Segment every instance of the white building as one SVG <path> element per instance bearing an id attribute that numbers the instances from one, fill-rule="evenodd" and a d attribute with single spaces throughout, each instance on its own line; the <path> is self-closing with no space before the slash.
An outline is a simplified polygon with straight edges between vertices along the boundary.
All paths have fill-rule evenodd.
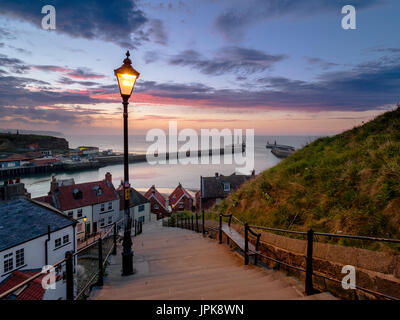
<path id="1" fill-rule="evenodd" d="M 5 292 L 12 285 L 16 285 L 41 271 L 44 266 L 53 265 L 64 259 L 67 251 L 75 252 L 77 247 L 76 236 L 76 221 L 66 216 L 60 211 L 45 204 L 25 198 L 0 203 L 0 293 Z M 66 298 L 66 284 L 62 277 L 64 271 L 61 267 L 56 270 L 57 275 L 56 289 L 44 289 L 39 281 L 35 281 L 15 292 L 8 298 L 20 300 L 43 299 L 57 300 Z"/>
<path id="2" fill-rule="evenodd" d="M 77 235 L 78 239 L 82 239 L 92 234 L 102 231 L 102 229 L 111 225 L 119 219 L 119 196 L 112 183 L 112 177 L 110 173 L 107 173 L 104 180 L 86 183 L 61 185 L 54 178 L 51 184 L 49 195 L 44 197 L 35 198 L 35 200 L 47 203 L 62 211 L 68 216 L 78 221 L 77 230 Z"/>
<path id="3" fill-rule="evenodd" d="M 130 193 L 130 213 L 132 220 L 136 220 L 136 221 L 144 223 L 153 221 L 152 220 L 150 206 L 150 201 L 146 198 L 140 193 L 133 188 L 131 188 Z M 120 219 L 124 219 L 124 210 L 125 206 L 123 185 L 121 185 L 117 190 L 120 196 Z"/>

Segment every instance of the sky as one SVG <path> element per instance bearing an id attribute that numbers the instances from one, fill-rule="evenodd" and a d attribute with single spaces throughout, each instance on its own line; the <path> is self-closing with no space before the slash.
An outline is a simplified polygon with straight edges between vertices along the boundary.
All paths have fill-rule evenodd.
<path id="1" fill-rule="evenodd" d="M 121 99 L 113 70 L 121 66 L 126 51 L 130 50 L 134 68 L 141 73 L 130 100 L 129 111 L 130 134 L 144 134 L 152 128 L 167 129 L 170 120 L 176 120 L 180 129 L 186 128 L 201 129 L 224 128 L 255 129 L 255 134 L 288 135 L 307 135 L 334 134 L 358 125 L 395 106 L 400 100 L 400 41 L 398 34 L 400 23 L 400 2 L 395 0 L 180 0 L 176 1 L 120 0 L 99 1 L 93 0 L 0 0 L 0 128 L 58 131 L 68 135 L 122 134 L 122 110 Z M 341 9 L 345 5 L 353 5 L 356 10 L 356 29 L 343 30 Z M 52 4 L 56 10 L 56 30 L 42 29 L 42 8 Z"/>

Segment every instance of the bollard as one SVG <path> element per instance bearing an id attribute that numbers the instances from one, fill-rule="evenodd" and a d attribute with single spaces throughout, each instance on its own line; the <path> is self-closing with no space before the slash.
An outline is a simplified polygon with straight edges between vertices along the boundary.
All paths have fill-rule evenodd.
<path id="1" fill-rule="evenodd" d="M 312 278 L 313 274 L 313 265 L 312 267 L 313 259 L 313 243 L 314 231 L 310 228 L 307 233 L 307 247 L 306 268 L 306 272 L 305 289 L 306 295 L 310 295 L 314 294 L 313 282 Z"/>
<path id="2" fill-rule="evenodd" d="M 70 250 L 65 253 L 66 263 L 66 300 L 74 300 L 74 289 L 73 270 L 73 254 Z"/>
<path id="3" fill-rule="evenodd" d="M 103 280 L 104 276 L 103 271 L 103 255 L 102 244 L 102 240 L 101 236 L 98 240 L 98 257 L 99 263 L 98 268 L 99 266 L 99 271 L 97 285 L 99 286 L 103 286 Z"/>
<path id="4" fill-rule="evenodd" d="M 219 218 L 219 244 L 222 244 L 222 216 L 220 213 Z"/>
<path id="5" fill-rule="evenodd" d="M 196 232 L 199 233 L 199 228 L 198 219 L 198 215 L 196 212 L 195 216 L 196 220 Z"/>
<path id="6" fill-rule="evenodd" d="M 117 227 L 115 222 L 113 228 L 114 229 L 113 240 L 113 249 L 112 254 L 115 255 L 117 254 Z"/>
<path id="7" fill-rule="evenodd" d="M 245 248 L 244 253 L 245 259 L 244 261 L 245 265 L 248 265 L 249 263 L 248 244 L 248 237 L 249 227 L 247 221 L 245 224 Z"/>

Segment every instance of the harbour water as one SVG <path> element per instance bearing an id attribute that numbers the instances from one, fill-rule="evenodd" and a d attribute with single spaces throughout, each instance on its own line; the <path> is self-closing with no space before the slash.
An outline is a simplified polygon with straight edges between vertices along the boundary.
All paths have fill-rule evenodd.
<path id="1" fill-rule="evenodd" d="M 200 176 L 212 176 L 217 172 L 224 175 L 229 175 L 233 173 L 238 166 L 235 163 L 231 164 L 223 164 L 223 155 L 220 160 L 221 164 L 193 164 L 187 165 L 179 164 L 151 165 L 146 162 L 130 164 L 130 179 L 131 185 L 140 191 L 145 191 L 153 184 L 162 191 L 167 193 L 172 189 L 180 182 L 184 187 L 194 191 L 199 189 L 200 185 Z M 266 148 L 267 141 L 272 142 L 276 141 L 280 144 L 290 145 L 296 148 L 300 148 L 316 138 L 311 136 L 255 136 L 254 168 L 257 174 L 262 171 L 274 166 L 281 161 L 271 153 L 271 150 Z M 76 172 L 62 173 L 57 173 L 56 178 L 61 179 L 74 178 L 75 182 L 79 183 L 99 180 L 104 179 L 105 172 L 111 172 L 113 176 L 113 184 L 118 187 L 123 176 L 123 165 L 111 165 L 99 169 Z M 111 149 L 116 152 L 122 152 L 123 141 L 121 136 L 67 136 L 66 138 L 69 142 L 71 149 L 82 145 L 97 146 L 102 150 Z M 25 177 L 22 181 L 29 192 L 35 197 L 46 195 L 50 187 L 51 174 L 38 176 Z M 136 135 L 130 137 L 130 141 L 129 148 L 131 153 L 145 153 L 148 147 L 152 142 L 145 142 L 145 136 Z"/>

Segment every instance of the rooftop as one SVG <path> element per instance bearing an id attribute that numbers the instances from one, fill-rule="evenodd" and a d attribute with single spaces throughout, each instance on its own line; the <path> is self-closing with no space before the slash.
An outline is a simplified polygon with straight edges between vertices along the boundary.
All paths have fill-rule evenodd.
<path id="1" fill-rule="evenodd" d="M 2 251 L 28 241 L 47 234 L 48 230 L 48 226 L 50 226 L 50 231 L 53 232 L 75 224 L 75 221 L 67 217 L 57 210 L 48 206 L 42 205 L 33 200 L 25 199 L 19 199 L 17 200 L 0 203 L 0 251 Z"/>
<path id="2" fill-rule="evenodd" d="M 241 185 L 252 177 L 251 175 L 239 175 L 233 174 L 229 176 L 220 175 L 211 177 L 201 177 L 201 198 L 223 198 L 227 196 L 232 190 L 238 189 Z M 229 183 L 229 191 L 224 191 L 224 183 Z"/>

